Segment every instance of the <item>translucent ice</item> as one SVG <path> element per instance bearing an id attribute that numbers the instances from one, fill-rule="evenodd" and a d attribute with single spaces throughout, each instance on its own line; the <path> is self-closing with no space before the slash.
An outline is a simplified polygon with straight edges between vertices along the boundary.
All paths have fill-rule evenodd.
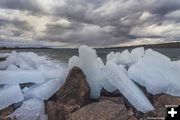
<path id="1" fill-rule="evenodd" d="M 147 49 L 145 52 L 145 53 L 144 57 L 148 56 L 156 58 L 160 59 L 158 60 L 160 61 L 165 61 L 170 62 L 171 61 L 170 58 L 158 52 L 151 49 Z"/>
<path id="2" fill-rule="evenodd" d="M 10 70 L 2 71 L 1 69 L 0 73 L 0 84 L 12 84 L 29 83 L 42 83 L 48 80 L 55 79 L 65 78 L 66 76 L 66 70 L 59 70 L 61 69 L 57 70 L 42 71 L 34 70 L 15 70 L 17 71 L 13 70 L 14 71 Z"/>
<path id="3" fill-rule="evenodd" d="M 0 87 L 0 110 L 5 108 L 14 103 L 17 103 L 23 100 L 24 98 L 23 99 L 23 95 L 22 93 L 19 85 L 10 85 L 12 86 L 8 86 Z"/>
<path id="4" fill-rule="evenodd" d="M 30 99 L 28 100 L 23 102 L 22 106 L 15 110 L 16 111 L 12 114 L 12 118 L 14 115 L 17 119 L 18 120 L 47 120 L 47 116 L 45 114 L 45 106 L 43 101 L 36 99 Z"/>
<path id="5" fill-rule="evenodd" d="M 7 71 L 0 71 L 0 84 L 12 84 L 27 83 L 41 83 L 45 81 L 45 77 L 44 79 L 43 74 L 37 71 L 28 71 L 30 70 L 26 71 L 20 70 L 15 71 L 9 70 L 5 70 Z"/>
<path id="6" fill-rule="evenodd" d="M 47 57 L 43 56 L 39 56 L 36 54 L 32 52 L 22 52 L 18 53 L 14 51 L 10 53 L 9 52 L 8 56 L 7 56 L 5 61 L 0 62 L 0 69 L 3 70 L 7 69 L 7 68 L 9 69 L 10 68 L 11 70 L 12 66 L 12 65 L 17 66 L 19 69 L 24 70 L 39 70 L 43 68 L 50 69 L 57 69 L 61 66 L 57 64 L 53 61 L 53 62 L 49 60 L 48 59 Z"/>
<path id="7" fill-rule="evenodd" d="M 143 58 L 145 51 L 144 53 L 144 48 L 142 47 L 137 47 L 139 48 L 132 49 L 130 56 L 131 55 L 132 62 L 135 63 L 141 59 L 142 59 L 142 56 Z"/>
<path id="8" fill-rule="evenodd" d="M 118 63 L 123 65 L 127 65 L 128 66 L 132 64 L 132 61 L 131 56 L 128 50 L 124 50 L 119 56 L 118 59 Z"/>
<path id="9" fill-rule="evenodd" d="M 42 100 L 46 100 L 52 96 L 60 87 L 63 83 L 63 81 L 57 80 L 50 80 L 42 84 L 38 85 L 34 85 L 29 88 L 28 89 L 24 91 L 26 99 L 27 98 L 31 98 L 35 97 L 33 98 L 38 98 Z"/>
<path id="10" fill-rule="evenodd" d="M 120 91 L 128 100 L 137 110 L 145 113 L 146 112 L 153 110 L 155 108 L 152 105 L 143 93 L 137 86 L 134 82 L 129 79 L 127 75 L 122 68 L 117 65 L 113 63 L 107 63 L 103 70 L 104 75 L 107 80 L 108 78 L 109 83 L 116 87 L 116 88 L 120 90 Z"/>
<path id="11" fill-rule="evenodd" d="M 122 53 L 118 52 L 114 53 L 114 52 L 109 53 L 107 56 L 107 62 L 111 62 L 115 63 L 119 65 L 120 64 L 126 67 L 130 67 L 130 66 L 138 61 L 143 57 L 144 53 L 144 49 L 143 47 L 139 47 L 139 48 L 132 49 L 131 53 L 130 54 L 128 50 L 124 50 Z"/>
<path id="12" fill-rule="evenodd" d="M 75 56 L 72 56 L 69 60 L 68 66 L 70 69 L 75 66 L 80 67 L 80 64 L 79 57 Z"/>
<path id="13" fill-rule="evenodd" d="M 153 94 L 166 93 L 177 96 L 180 96 L 180 79 L 179 81 L 180 75 L 180 69 L 171 62 L 169 58 L 159 53 L 149 49 L 146 53 L 142 60 L 141 60 L 128 69 L 128 73 L 130 78 L 135 81 L 141 85 L 146 87 L 147 91 Z"/>
<path id="14" fill-rule="evenodd" d="M 7 69 L 8 70 L 19 70 L 21 68 L 19 68 L 15 65 L 12 64 L 8 66 Z"/>

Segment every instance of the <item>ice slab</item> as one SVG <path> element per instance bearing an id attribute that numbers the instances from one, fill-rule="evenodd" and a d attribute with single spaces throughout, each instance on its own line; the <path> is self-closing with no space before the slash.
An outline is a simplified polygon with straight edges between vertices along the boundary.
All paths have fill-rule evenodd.
<path id="1" fill-rule="evenodd" d="M 43 101 L 36 99 L 30 99 L 28 100 L 23 102 L 23 104 L 17 109 L 15 111 L 12 115 L 12 118 L 14 115 L 17 119 L 18 120 L 47 120 L 47 116 L 45 114 L 45 106 Z"/>
<path id="2" fill-rule="evenodd" d="M 78 56 L 73 56 L 69 59 L 68 66 L 70 69 L 74 67 L 75 66 L 80 67 L 80 61 Z"/>
<path id="3" fill-rule="evenodd" d="M 20 68 L 19 68 L 15 65 L 12 64 L 8 66 L 6 70 L 20 70 Z"/>
<path id="4" fill-rule="evenodd" d="M 43 100 L 48 100 L 55 92 L 59 90 L 60 87 L 63 83 L 63 81 L 57 80 L 50 80 L 42 84 L 38 85 L 34 85 L 29 88 L 25 90 L 24 89 L 25 98 L 37 98 Z"/>
<path id="5" fill-rule="evenodd" d="M 148 56 L 156 58 L 160 59 L 158 60 L 160 61 L 164 61 L 169 62 L 172 60 L 170 58 L 158 52 L 151 49 L 147 49 L 145 52 L 145 53 L 144 57 L 148 57 Z"/>
<path id="6" fill-rule="evenodd" d="M 14 71 L 10 70 L 6 70 L 6 71 L 1 70 L 0 73 L 0 84 L 12 84 L 27 83 L 41 83 L 45 81 L 45 78 L 42 73 L 41 73 L 37 71 L 31 71 L 27 70 L 29 71 L 20 70 Z"/>
<path id="7" fill-rule="evenodd" d="M 126 73 L 125 73 L 123 68 L 120 67 L 114 63 L 107 63 L 103 70 L 104 75 L 107 80 L 108 78 L 109 83 L 116 87 L 128 100 L 137 110 L 142 112 L 145 113 L 149 111 L 154 110 L 154 108 L 150 102 L 149 101 L 144 94 L 132 80 L 130 80 Z"/>
<path id="8" fill-rule="evenodd" d="M 116 63 L 117 65 L 121 65 L 120 64 L 126 67 L 128 67 L 135 63 L 136 62 L 140 59 L 140 56 L 141 58 L 144 51 L 143 48 L 135 48 L 137 49 L 133 49 L 130 54 L 128 50 L 124 50 L 122 53 L 118 52 L 114 53 L 115 52 L 112 52 L 107 55 L 107 63 L 110 62 Z"/>
<path id="9" fill-rule="evenodd" d="M 102 65 L 98 59 L 96 52 L 97 51 L 87 46 L 84 45 L 79 47 L 79 56 L 80 66 L 83 71 L 85 74 L 88 82 L 91 88 L 91 97 L 94 98 L 98 98 L 100 96 L 100 92 L 102 88 L 101 83 L 103 79 L 102 78 L 102 73 L 101 69 Z"/>
<path id="10" fill-rule="evenodd" d="M 133 64 L 137 62 L 141 59 L 142 59 L 143 55 L 144 57 L 145 52 L 143 47 L 140 47 L 132 49 L 131 53 L 130 54 L 132 61 Z"/>
<path id="11" fill-rule="evenodd" d="M 23 95 L 22 93 L 19 85 L 9 85 L 7 86 L 1 87 L 0 90 L 0 110 L 5 108 L 14 103 L 17 103 L 23 100 L 24 98 L 23 99 Z"/>
<path id="12" fill-rule="evenodd" d="M 45 68 L 48 69 L 57 69 L 62 67 L 54 61 L 53 62 L 49 60 L 49 58 L 45 56 L 39 56 L 36 54 L 32 52 L 22 52 L 18 53 L 14 51 L 10 53 L 8 53 L 8 56 L 7 56 L 5 61 L 0 62 L 0 68 L 1 70 L 5 70 L 11 66 L 13 65 L 18 67 L 19 69 L 24 70 L 41 70 Z"/>
<path id="13" fill-rule="evenodd" d="M 48 80 L 56 79 L 60 79 L 65 78 L 67 73 L 66 72 L 67 70 L 66 69 L 62 70 L 58 69 L 60 70 L 50 70 L 46 71 L 30 70 L 19 70 L 15 71 L 9 70 L 4 70 L 6 71 L 2 70 L 0 72 L 0 84 L 12 84 L 29 83 L 42 83 Z"/>
<path id="14" fill-rule="evenodd" d="M 131 67 L 129 68 L 128 73 L 129 77 L 141 85 L 146 87 L 147 91 L 153 94 L 165 93 L 170 94 L 176 96 L 180 96 L 180 69 L 171 62 L 169 58 L 159 53 L 150 50 L 147 52 L 146 50 L 146 54 L 143 58 L 143 59 L 138 62 Z M 148 52 L 148 56 L 147 54 Z"/>

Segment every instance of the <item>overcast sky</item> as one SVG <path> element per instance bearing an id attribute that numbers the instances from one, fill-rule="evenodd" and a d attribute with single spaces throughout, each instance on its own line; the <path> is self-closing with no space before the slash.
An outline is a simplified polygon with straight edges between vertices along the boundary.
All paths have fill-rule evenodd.
<path id="1" fill-rule="evenodd" d="M 107 46 L 111 46 L 155 43 L 176 41 L 180 41 L 180 0 L 0 0 L 0 45 L 33 45 L 69 47 L 76 47 L 82 44 L 98 47 Z"/>

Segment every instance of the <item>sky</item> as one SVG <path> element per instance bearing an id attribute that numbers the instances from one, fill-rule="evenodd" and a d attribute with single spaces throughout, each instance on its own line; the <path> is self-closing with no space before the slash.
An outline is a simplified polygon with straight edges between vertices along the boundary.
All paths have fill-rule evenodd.
<path id="1" fill-rule="evenodd" d="M 84 44 L 94 47 L 100 47 L 121 46 L 126 45 L 149 44 L 153 44 L 165 42 L 169 42 L 180 41 L 180 0 L 0 0 L 0 46 L 44 46 L 67 47 L 77 47 Z"/>

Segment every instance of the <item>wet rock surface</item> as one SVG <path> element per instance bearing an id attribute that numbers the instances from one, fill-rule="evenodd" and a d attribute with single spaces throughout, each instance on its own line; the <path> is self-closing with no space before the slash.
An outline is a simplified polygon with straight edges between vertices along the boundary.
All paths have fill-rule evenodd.
<path id="1" fill-rule="evenodd" d="M 107 100 L 103 100 L 105 101 L 90 104 L 84 107 L 83 107 L 77 111 L 73 113 L 69 116 L 69 120 L 126 120 L 127 118 L 127 110 L 124 104 L 118 104 L 114 102 Z"/>

